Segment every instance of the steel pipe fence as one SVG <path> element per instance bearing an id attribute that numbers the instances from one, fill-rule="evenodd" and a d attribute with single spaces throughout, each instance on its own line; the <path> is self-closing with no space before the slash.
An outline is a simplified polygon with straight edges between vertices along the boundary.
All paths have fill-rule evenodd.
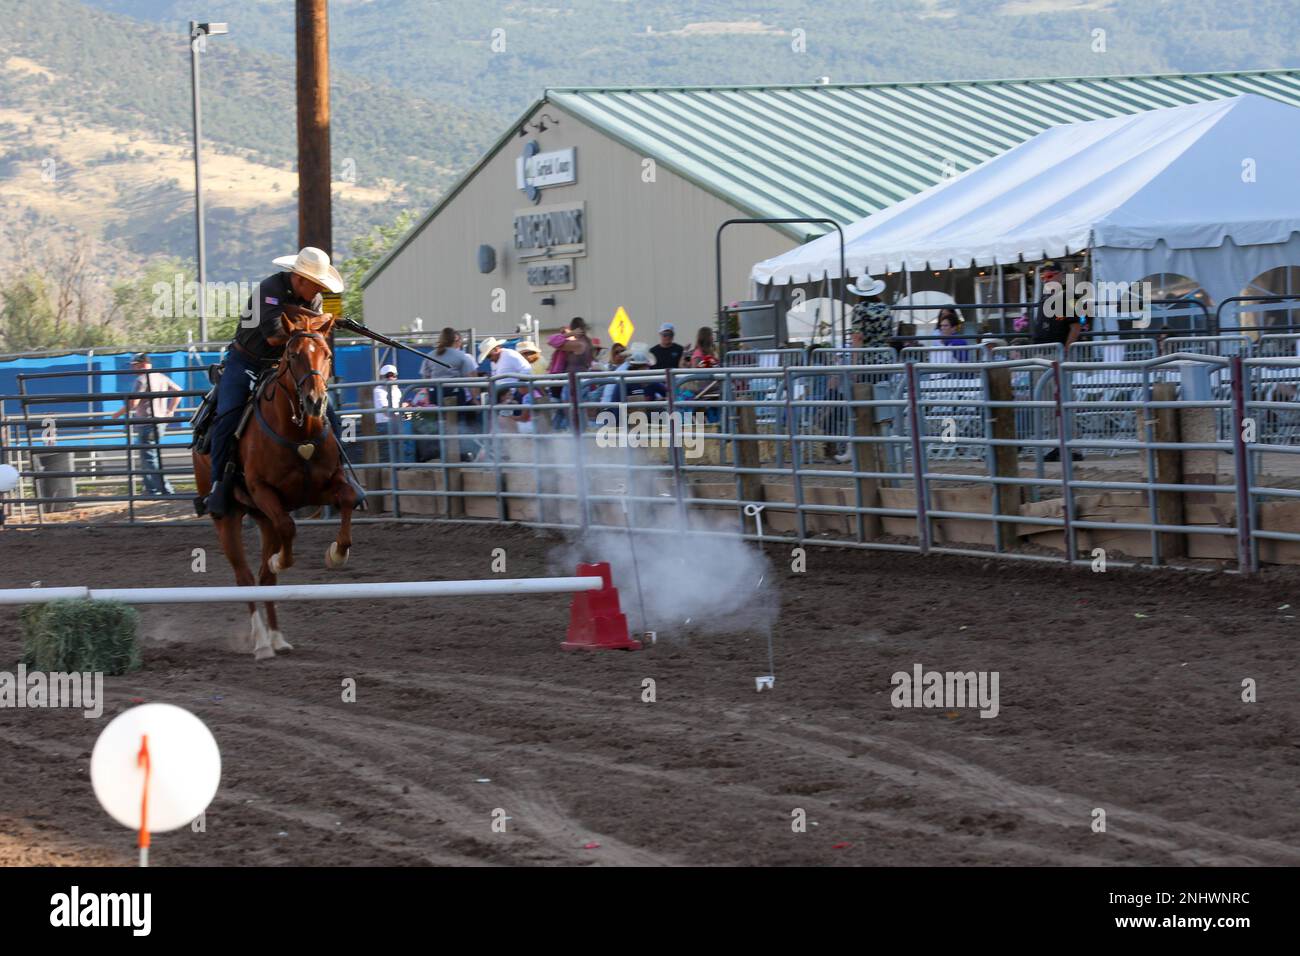
<path id="1" fill-rule="evenodd" d="M 1261 294 L 1227 297 L 1218 304 L 1215 314 L 1215 332 L 1220 333 L 1246 328 L 1255 329 L 1271 328 L 1276 332 L 1290 332 L 1300 328 L 1300 295 Z"/>
<path id="2" fill-rule="evenodd" d="M 859 370 L 818 377 L 812 381 L 811 398 L 825 400 L 826 404 L 807 411 L 811 421 L 825 433 L 839 436 L 841 440 L 827 444 L 827 456 L 840 463 L 847 463 L 852 455 L 846 439 L 851 433 L 853 408 L 847 401 L 857 391 L 866 390 L 875 395 L 888 397 L 893 394 L 895 376 L 885 371 L 863 371 Z M 808 365 L 833 367 L 866 366 L 871 367 L 898 363 L 898 353 L 891 347 L 828 348 L 813 348 L 808 355 Z M 805 445 L 802 463 L 806 464 L 816 460 L 815 449 Z"/>
<path id="3" fill-rule="evenodd" d="M 343 393 L 390 383 L 373 380 L 332 387 L 351 432 L 346 445 L 375 506 L 358 521 L 514 521 L 535 527 L 740 535 L 752 540 L 956 554 L 997 554 L 1022 560 L 1091 563 L 1098 548 L 1129 552 L 1133 563 L 1163 565 L 1207 557 L 1232 561 L 1244 570 L 1300 547 L 1288 509 L 1300 501 L 1300 427 L 1293 395 L 1300 382 L 1300 355 L 1246 357 L 1237 334 L 1195 351 L 1158 352 L 1152 341 L 1090 342 L 1065 357 L 1059 347 L 1007 346 L 984 351 L 979 361 L 949 361 L 936 351 L 816 349 L 801 362 L 787 356 L 718 368 L 398 382 L 406 404 L 392 411 L 346 405 Z M 54 443 L 42 441 L 40 407 L 70 398 L 71 392 L 0 396 L 0 457 L 20 467 L 22 485 L 4 501 L 12 527 L 52 520 L 42 509 L 55 504 L 127 503 L 125 518 L 102 523 L 195 522 L 187 502 L 188 449 L 178 448 L 163 461 L 180 488 L 172 512 L 142 512 L 133 438 L 104 411 L 66 416 Z M 51 449 L 72 454 L 72 467 L 40 471 L 33 457 Z M 79 398 L 101 404 L 149 395 L 107 392 Z M 77 483 L 71 495 L 47 494 L 56 477 Z"/>
<path id="4" fill-rule="evenodd" d="M 1104 440 L 1136 440 L 1140 432 L 1136 413 L 1132 409 L 1117 408 L 1109 403 L 1111 399 L 1123 401 L 1137 395 L 1146 385 L 1145 372 L 1125 367 L 1126 363 L 1137 362 L 1153 358 L 1158 354 L 1157 343 L 1151 339 L 1128 338 L 1124 339 L 1097 339 L 1074 342 L 1067 351 L 1068 361 L 1090 363 L 1095 367 L 1092 371 L 1071 376 L 1070 385 L 1071 393 L 1080 401 L 1096 403 L 1097 410 L 1077 412 L 1073 421 L 1076 438 L 1091 437 Z M 1119 449 L 1111 448 L 1107 454 L 1115 455 Z"/>

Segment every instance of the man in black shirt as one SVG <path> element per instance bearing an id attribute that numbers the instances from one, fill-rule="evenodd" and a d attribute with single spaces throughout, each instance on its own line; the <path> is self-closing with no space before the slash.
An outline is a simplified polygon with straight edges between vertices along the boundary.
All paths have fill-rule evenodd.
<path id="1" fill-rule="evenodd" d="M 212 487 L 200 510 L 219 518 L 225 514 L 230 505 L 231 477 L 226 472 L 233 436 L 253 382 L 263 369 L 278 362 L 284 351 L 284 342 L 274 346 L 269 340 L 274 336 L 282 336 L 281 316 L 321 312 L 322 292 L 340 293 L 343 289 L 343 280 L 323 250 L 305 246 L 296 256 L 286 256 L 275 259 L 274 264 L 285 269 L 262 281 L 245 307 L 238 330 L 223 362 L 223 370 L 218 387 L 216 414 L 212 424 L 210 449 Z M 332 403 L 326 406 L 329 423 L 337 440 L 341 441 L 341 425 Z M 350 482 L 364 501 L 364 493 L 350 478 Z"/>
<path id="2" fill-rule="evenodd" d="M 1062 276 L 1056 263 L 1049 260 L 1040 267 L 1041 293 L 1032 324 L 1033 344 L 1039 344 L 1059 342 L 1063 345 L 1067 354 L 1070 346 L 1080 337 L 1080 318 L 1075 304 L 1067 299 L 1062 288 Z"/>
<path id="3" fill-rule="evenodd" d="M 684 347 L 674 342 L 675 330 L 671 323 L 664 323 L 659 329 L 660 343 L 649 350 L 654 358 L 654 368 L 659 369 L 680 367 L 681 360 L 684 353 Z"/>
<path id="4" fill-rule="evenodd" d="M 1061 343 L 1067 359 L 1070 346 L 1079 338 L 1081 329 L 1078 305 L 1066 296 L 1062 284 L 1062 275 L 1056 263 L 1049 260 L 1039 268 L 1041 294 L 1032 325 L 1033 339 L 1034 344 Z M 1043 461 L 1060 461 L 1060 449 L 1052 449 L 1044 455 Z M 1084 455 L 1073 449 L 1070 457 L 1076 461 L 1082 460 Z"/>

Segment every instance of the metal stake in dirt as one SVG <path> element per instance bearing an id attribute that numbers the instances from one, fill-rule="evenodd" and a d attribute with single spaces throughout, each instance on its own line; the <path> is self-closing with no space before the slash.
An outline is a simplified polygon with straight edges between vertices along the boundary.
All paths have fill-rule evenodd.
<path id="1" fill-rule="evenodd" d="M 622 509 L 624 514 L 630 552 L 634 569 L 638 601 L 641 613 L 642 624 L 645 629 L 644 634 L 652 644 L 657 642 L 657 632 L 648 628 L 648 620 L 645 608 L 641 581 L 633 534 L 630 525 L 630 521 L 626 495 L 622 497 Z"/>
<path id="2" fill-rule="evenodd" d="M 768 674 L 756 677 L 756 691 L 760 692 L 764 689 L 774 689 L 775 675 L 774 654 L 771 628 L 769 624 L 767 635 L 767 645 L 769 665 Z M 757 587 L 761 587 L 766 576 L 760 576 Z"/>

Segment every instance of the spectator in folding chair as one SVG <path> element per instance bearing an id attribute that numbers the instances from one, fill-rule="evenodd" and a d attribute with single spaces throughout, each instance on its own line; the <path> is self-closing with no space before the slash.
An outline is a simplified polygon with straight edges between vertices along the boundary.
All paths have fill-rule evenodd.
<path id="1" fill-rule="evenodd" d="M 713 329 L 707 325 L 698 330 L 694 346 L 685 358 L 685 367 L 695 369 L 710 369 L 719 367 L 718 351 Z M 678 397 L 687 401 L 715 401 L 720 398 L 721 391 L 717 380 L 691 379 L 684 382 L 678 390 Z M 706 409 L 706 422 L 715 423 L 720 419 L 719 410 L 715 407 Z"/>
<path id="2" fill-rule="evenodd" d="M 423 463 L 439 458 L 439 444 L 436 438 L 439 432 L 437 413 L 430 411 L 413 411 L 410 416 L 412 434 L 418 436 L 413 441 L 414 461 Z M 403 403 L 414 409 L 432 409 L 435 405 L 433 390 L 426 388 L 420 388 L 415 391 L 409 402 Z"/>
<path id="3" fill-rule="evenodd" d="M 517 417 L 517 423 L 520 431 L 529 432 L 535 431 L 535 425 L 531 407 L 536 403 L 547 399 L 540 387 L 530 383 L 517 389 L 516 392 L 519 402 L 527 407 Z M 532 375 L 543 374 L 542 356 L 538 347 L 530 340 L 522 340 L 514 348 L 529 363 Z"/>
<path id="4" fill-rule="evenodd" d="M 631 401 L 662 401 L 666 395 L 666 389 L 664 383 L 657 381 L 626 381 L 621 379 L 606 385 L 602 391 L 600 401 L 604 406 L 615 406 L 621 403 Z M 641 343 L 632 343 L 628 349 L 625 360 L 614 372 L 633 372 L 647 370 L 651 365 L 653 358 L 650 351 Z"/>

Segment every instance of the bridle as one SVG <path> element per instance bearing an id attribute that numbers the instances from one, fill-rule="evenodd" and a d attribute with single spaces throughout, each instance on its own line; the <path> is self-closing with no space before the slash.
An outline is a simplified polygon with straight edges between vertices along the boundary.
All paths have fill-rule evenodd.
<path id="1" fill-rule="evenodd" d="M 316 453 L 331 439 L 331 430 L 328 417 L 324 415 L 321 428 L 316 435 L 301 439 L 291 440 L 276 432 L 267 419 L 262 409 L 262 403 L 272 400 L 267 388 L 267 393 L 253 403 L 256 422 L 278 445 L 296 452 L 302 471 L 303 483 L 302 500 L 305 505 L 311 485 L 311 473 L 312 461 Z M 290 400 L 293 410 L 292 422 L 295 427 L 300 427 L 307 416 L 304 402 L 303 387 L 313 376 L 323 377 L 328 374 L 310 368 L 303 374 L 295 379 L 292 366 L 295 353 L 288 348 L 297 339 L 310 339 L 321 344 L 326 351 L 327 360 L 332 361 L 332 353 L 323 334 L 297 330 L 291 334 L 285 344 L 285 352 L 279 364 L 279 369 L 272 380 L 277 389 L 286 387 L 281 380 L 287 375 L 293 384 L 293 395 Z M 341 442 L 338 447 L 342 455 Z"/>
<path id="2" fill-rule="evenodd" d="M 314 376 L 323 378 L 328 375 L 328 365 L 325 373 L 310 367 L 301 376 L 294 378 L 292 364 L 296 353 L 289 348 L 298 339 L 309 339 L 320 344 L 326 353 L 327 362 L 332 362 L 332 352 L 324 335 L 318 332 L 294 331 L 285 343 L 285 352 L 280 371 L 275 378 L 277 387 L 284 387 L 280 381 L 288 372 L 294 391 L 292 405 L 294 410 L 292 421 L 295 427 L 301 426 L 307 416 L 304 397 L 304 385 Z"/>

